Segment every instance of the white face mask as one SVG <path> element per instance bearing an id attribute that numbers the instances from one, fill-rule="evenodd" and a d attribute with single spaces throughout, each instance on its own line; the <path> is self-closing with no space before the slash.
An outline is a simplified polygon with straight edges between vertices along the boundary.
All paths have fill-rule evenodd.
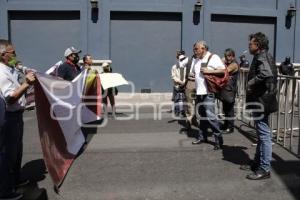
<path id="1" fill-rule="evenodd" d="M 20 70 L 24 69 L 23 68 L 23 65 L 17 65 L 16 68 Z"/>
<path id="2" fill-rule="evenodd" d="M 188 62 L 188 60 L 186 57 L 184 60 L 180 61 L 178 61 L 180 69 L 181 68 L 182 68 L 186 66 Z"/>

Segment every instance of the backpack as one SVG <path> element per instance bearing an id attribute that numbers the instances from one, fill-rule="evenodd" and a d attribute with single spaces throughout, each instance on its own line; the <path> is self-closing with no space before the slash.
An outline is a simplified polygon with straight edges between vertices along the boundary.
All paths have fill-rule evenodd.
<path id="1" fill-rule="evenodd" d="M 224 75 L 206 74 L 204 74 L 204 77 L 206 81 L 208 91 L 212 93 L 219 93 L 227 84 L 228 86 L 229 80 L 229 73 L 226 67 L 225 67 L 224 71 Z M 207 67 L 208 64 L 210 60 L 213 55 L 212 53 L 209 57 L 205 67 Z"/>

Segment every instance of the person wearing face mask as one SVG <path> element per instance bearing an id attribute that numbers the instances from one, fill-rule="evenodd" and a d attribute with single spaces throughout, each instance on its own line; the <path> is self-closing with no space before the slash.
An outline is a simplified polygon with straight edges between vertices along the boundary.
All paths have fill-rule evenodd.
<path id="1" fill-rule="evenodd" d="M 16 193 L 15 188 L 29 183 L 28 180 L 21 179 L 21 170 L 23 146 L 23 114 L 25 107 L 26 100 L 24 95 L 27 90 L 36 80 L 34 73 L 30 72 L 25 75 L 25 83 L 19 84 L 13 73 L 13 69 L 17 61 L 15 50 L 13 45 L 8 40 L 0 39 L 0 90 L 6 102 L 5 120 L 0 135 L 0 199 L 18 199 L 22 198 L 22 194 Z"/>
<path id="2" fill-rule="evenodd" d="M 187 66 L 188 59 L 185 55 L 185 52 L 183 51 L 177 51 L 177 56 L 176 54 L 177 62 L 176 64 L 172 66 L 171 73 L 171 77 L 174 83 L 174 90 L 173 88 L 174 93 L 173 95 L 175 106 L 174 111 L 176 116 L 185 116 L 185 109 L 184 109 L 182 104 L 185 99 L 184 89 L 185 85 L 186 69 L 186 64 Z"/>
<path id="3" fill-rule="evenodd" d="M 20 84 L 24 83 L 26 81 L 25 78 L 26 71 L 26 67 L 23 66 L 21 62 L 22 61 L 17 61 L 16 65 L 15 66 L 15 70 L 14 75 L 15 75 L 17 79 Z"/>
<path id="4" fill-rule="evenodd" d="M 80 58 L 79 57 L 79 53 L 81 53 L 81 50 L 78 50 L 73 47 L 70 47 L 66 49 L 64 55 L 66 59 L 66 61 L 62 64 L 61 64 L 57 70 L 57 76 L 60 77 L 65 80 L 72 81 L 76 76 L 80 74 L 81 70 L 79 65 L 78 64 Z"/>

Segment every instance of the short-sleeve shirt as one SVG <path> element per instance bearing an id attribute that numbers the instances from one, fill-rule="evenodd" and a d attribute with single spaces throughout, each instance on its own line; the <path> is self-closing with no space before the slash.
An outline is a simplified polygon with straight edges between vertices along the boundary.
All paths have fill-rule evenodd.
<path id="1" fill-rule="evenodd" d="M 18 81 L 12 73 L 11 68 L 7 66 L 2 63 L 0 63 L 0 89 L 5 99 L 7 99 L 20 87 L 20 83 L 19 85 Z M 7 111 L 12 112 L 23 110 L 25 109 L 26 102 L 25 95 L 22 95 L 17 101 L 12 104 L 7 103 L 6 108 Z"/>
<path id="2" fill-rule="evenodd" d="M 200 71 L 201 67 L 207 63 L 209 56 L 212 54 L 209 52 L 207 52 L 205 56 L 201 59 L 195 59 L 193 62 L 192 70 L 195 75 L 196 93 L 198 95 L 204 95 L 208 94 L 207 86 L 206 83 L 205 79 L 203 75 Z M 221 59 L 218 55 L 214 54 L 209 61 L 209 63 L 207 64 L 207 68 L 212 70 L 221 69 L 225 69 L 225 65 L 223 63 Z"/>

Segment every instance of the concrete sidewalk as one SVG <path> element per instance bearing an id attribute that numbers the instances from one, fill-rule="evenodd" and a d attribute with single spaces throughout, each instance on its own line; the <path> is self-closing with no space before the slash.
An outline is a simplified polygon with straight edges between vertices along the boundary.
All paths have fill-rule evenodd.
<path id="1" fill-rule="evenodd" d="M 138 111 L 144 118 L 133 118 L 129 120 L 121 120 L 109 118 L 106 126 L 98 130 L 98 134 L 94 135 L 86 151 L 77 159 L 69 172 L 59 195 L 55 194 L 49 175 L 45 173 L 37 128 L 35 111 L 25 112 L 24 157 L 23 161 L 24 167 L 24 173 L 31 181 L 30 185 L 22 189 L 25 193 L 25 199 L 78 200 L 86 199 L 91 200 L 226 200 L 231 199 L 236 200 L 240 199 L 251 200 L 255 199 L 290 200 L 300 199 L 300 160 L 278 145 L 273 145 L 272 178 L 267 180 L 253 181 L 245 179 L 248 172 L 239 170 L 240 165 L 246 163 L 248 159 L 253 157 L 256 147 L 252 145 L 255 141 L 255 131 L 242 122 L 237 121 L 235 132 L 224 136 L 225 144 L 223 151 L 214 151 L 212 143 L 197 145 L 191 145 L 193 137 L 198 130 L 194 129 L 189 135 L 179 133 L 181 126 L 176 120 L 172 118 L 171 113 L 164 113 L 162 119 L 152 119 L 152 109 L 142 109 Z M 130 102 L 146 102 L 140 96 L 135 96 Z M 155 101 L 164 102 L 162 97 L 153 95 Z M 125 102 L 120 99 L 123 94 L 119 94 L 116 102 Z M 130 114 L 125 112 L 118 115 L 122 116 Z M 167 97 L 165 102 L 171 101 Z"/>
<path id="2" fill-rule="evenodd" d="M 119 93 L 119 94 L 115 96 L 116 102 L 120 102 L 122 103 L 126 102 L 137 103 L 171 103 L 172 93 Z"/>

